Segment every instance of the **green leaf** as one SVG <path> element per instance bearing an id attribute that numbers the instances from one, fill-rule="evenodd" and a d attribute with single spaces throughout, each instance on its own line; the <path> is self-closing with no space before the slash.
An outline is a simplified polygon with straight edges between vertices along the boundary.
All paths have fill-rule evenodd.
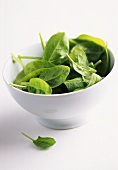
<path id="1" fill-rule="evenodd" d="M 28 91 L 32 93 L 41 94 L 51 94 L 52 92 L 52 90 L 50 86 L 43 80 L 39 78 L 34 78 L 30 79 L 30 80 L 27 86 Z"/>
<path id="2" fill-rule="evenodd" d="M 95 73 L 94 72 L 91 76 L 85 77 L 83 78 L 86 83 L 88 84 L 87 87 L 89 87 L 97 83 L 103 79 L 102 77 Z"/>
<path id="3" fill-rule="evenodd" d="M 47 137 L 42 137 L 38 136 L 38 138 L 32 142 L 37 146 L 37 147 L 42 149 L 46 149 L 54 145 L 56 142 L 53 138 Z"/>
<path id="4" fill-rule="evenodd" d="M 67 38 L 65 33 L 64 32 L 60 32 L 56 34 L 55 34 L 50 38 L 46 44 L 42 58 L 45 60 L 52 62 L 50 63 L 58 64 L 58 63 L 60 64 L 64 62 L 65 60 L 66 53 L 70 52 L 69 51 L 69 43 L 68 38 Z"/>
<path id="5" fill-rule="evenodd" d="M 102 61 L 98 66 L 97 64 L 96 71 L 97 69 L 97 74 L 98 74 L 103 77 L 104 77 L 109 73 L 110 69 L 110 54 L 109 50 L 107 51 L 106 51 L 100 56 L 100 60 Z"/>
<path id="6" fill-rule="evenodd" d="M 28 74 L 25 75 L 24 72 L 24 70 L 23 70 L 19 73 L 14 81 L 15 84 L 21 84 L 22 82 L 26 82 L 30 80 L 31 78 L 35 78 L 39 76 L 42 72 L 43 72 L 48 68 L 39 68 L 41 69 L 37 69 L 33 71 Z"/>
<path id="7" fill-rule="evenodd" d="M 40 73 L 40 78 L 47 82 L 52 88 L 54 88 L 58 86 L 63 83 L 66 79 L 70 71 L 70 68 L 67 66 L 62 65 L 59 65 L 55 66 L 51 68 L 49 68 L 46 70 L 41 74 Z"/>
<path id="8" fill-rule="evenodd" d="M 84 80 L 80 77 L 76 78 L 70 80 L 66 80 L 64 83 L 68 89 L 69 92 L 71 92 L 75 90 L 76 89 L 84 89 L 87 85 L 87 83 L 83 81 Z"/>
<path id="9" fill-rule="evenodd" d="M 79 63 L 79 64 L 88 66 L 89 65 L 87 57 L 84 51 L 80 48 L 79 47 L 77 44 L 76 46 L 72 48 L 70 55 L 70 56 L 73 60 L 75 62 Z"/>
<path id="10" fill-rule="evenodd" d="M 83 76 L 90 76 L 91 74 L 96 72 L 96 70 L 95 69 L 90 67 L 86 65 L 79 64 L 78 62 L 74 62 L 74 60 L 67 54 L 68 57 L 72 64 L 73 68 L 75 71 Z"/>
<path id="11" fill-rule="evenodd" d="M 34 145 L 38 148 L 43 150 L 48 148 L 52 146 L 56 143 L 55 139 L 50 137 L 44 137 L 38 136 L 38 138 L 36 139 L 34 139 L 22 132 L 23 135 L 29 139 L 33 141 Z"/>
<path id="12" fill-rule="evenodd" d="M 55 66 L 51 63 L 47 61 L 43 60 L 35 60 L 37 61 L 32 61 L 25 65 L 23 70 L 20 71 L 22 72 L 19 72 L 14 81 L 15 84 L 19 84 L 24 81 L 24 82 L 27 81 L 28 81 L 32 78 L 39 76 L 41 72 L 42 72 L 47 68 L 49 68 Z"/>
<path id="13" fill-rule="evenodd" d="M 105 48 L 106 48 L 106 43 L 100 38 L 94 37 L 86 34 L 82 34 L 75 39 L 77 40 L 86 41 L 84 40 L 91 42 L 89 41 L 96 43 L 96 44 Z"/>
<path id="14" fill-rule="evenodd" d="M 79 36 L 75 39 L 73 40 L 76 41 L 79 47 L 84 50 L 87 56 L 89 62 L 97 62 L 101 55 L 105 50 L 107 45 L 105 43 L 102 39 L 91 36 L 84 34 L 83 34 Z"/>
<path id="15" fill-rule="evenodd" d="M 55 66 L 53 64 L 47 61 L 43 60 L 38 60 L 30 62 L 29 63 L 25 65 L 24 70 L 25 75 L 26 75 L 38 69 L 43 68 L 49 68 Z"/>

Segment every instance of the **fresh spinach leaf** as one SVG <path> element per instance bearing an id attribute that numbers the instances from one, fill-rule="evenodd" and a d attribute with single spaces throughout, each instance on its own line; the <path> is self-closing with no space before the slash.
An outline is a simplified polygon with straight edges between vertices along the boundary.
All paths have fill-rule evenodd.
<path id="1" fill-rule="evenodd" d="M 25 65 L 23 71 L 22 69 L 20 73 L 19 71 L 19 73 L 16 77 L 14 81 L 15 84 L 19 84 L 23 81 L 28 81 L 32 78 L 39 76 L 42 71 L 46 69 L 44 68 L 49 68 L 54 66 L 53 64 L 47 61 L 43 60 L 35 60 L 37 61 L 32 61 Z"/>
<path id="2" fill-rule="evenodd" d="M 52 90 L 50 86 L 43 80 L 39 78 L 34 78 L 30 79 L 30 80 L 27 86 L 28 92 L 39 94 L 51 94 L 52 92 Z"/>
<path id="3" fill-rule="evenodd" d="M 74 62 L 74 60 L 67 54 L 68 57 L 72 64 L 73 68 L 75 71 L 83 76 L 90 76 L 91 74 L 96 72 L 97 71 L 93 68 L 86 65 L 79 64 L 78 62 Z"/>
<path id="4" fill-rule="evenodd" d="M 80 65 L 84 65 L 88 66 L 89 65 L 87 57 L 84 51 L 80 48 L 79 47 L 77 44 L 76 46 L 72 48 L 70 55 L 70 56 L 73 60 L 75 62 L 79 63 Z"/>
<path id="5" fill-rule="evenodd" d="M 34 139 L 27 135 L 26 135 L 23 131 L 22 134 L 33 142 L 36 147 L 43 150 L 48 148 L 52 146 L 56 143 L 55 139 L 50 137 L 44 137 L 38 136 L 38 138 L 36 139 Z"/>
<path id="6" fill-rule="evenodd" d="M 66 59 L 66 53 L 70 52 L 69 51 L 69 42 L 67 37 L 65 33 L 64 32 L 60 32 L 56 34 L 54 34 L 47 42 L 44 50 L 43 57 L 42 55 L 43 60 L 46 60 L 54 64 L 59 64 L 63 63 Z"/>
<path id="7" fill-rule="evenodd" d="M 110 71 L 110 54 L 109 50 L 107 51 L 106 51 L 100 56 L 100 60 L 103 61 L 98 65 L 96 66 L 97 74 L 98 74 L 103 77 L 107 76 L 107 75 Z"/>
<path id="8" fill-rule="evenodd" d="M 103 79 L 102 77 L 95 73 L 91 74 L 93 75 L 87 77 L 83 77 L 84 81 L 87 83 L 87 87 L 89 87 L 97 83 Z"/>
<path id="9" fill-rule="evenodd" d="M 55 66 L 51 68 L 46 69 L 43 73 L 41 73 L 39 77 L 45 81 L 53 88 L 54 88 L 62 84 L 66 79 L 70 71 L 70 68 L 67 66 L 62 65 L 59 65 Z"/>
<path id="10" fill-rule="evenodd" d="M 84 89 L 87 85 L 87 83 L 83 81 L 84 80 L 80 77 L 76 78 L 70 80 L 66 80 L 64 83 L 68 89 L 69 92 L 71 92 L 75 90 L 76 89 Z"/>
<path id="11" fill-rule="evenodd" d="M 79 36 L 75 39 L 73 41 L 77 43 L 80 48 L 84 50 L 87 56 L 89 62 L 97 62 L 99 59 L 101 55 L 105 50 L 107 45 L 105 43 L 102 39 L 94 37 L 84 34 L 83 34 Z"/>

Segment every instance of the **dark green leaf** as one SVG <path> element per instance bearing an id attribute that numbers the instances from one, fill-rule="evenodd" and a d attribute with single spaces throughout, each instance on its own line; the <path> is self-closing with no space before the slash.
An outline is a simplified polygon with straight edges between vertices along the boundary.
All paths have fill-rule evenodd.
<path id="1" fill-rule="evenodd" d="M 46 149 L 54 145 L 56 142 L 53 138 L 47 137 L 43 137 L 37 136 L 39 137 L 35 140 L 33 140 L 33 142 L 38 148 L 42 149 Z"/>
<path id="2" fill-rule="evenodd" d="M 108 52 L 106 51 L 100 56 L 100 60 L 103 61 L 96 67 L 97 73 L 98 74 L 103 77 L 104 77 L 109 73 L 110 69 L 110 55 L 108 50 Z"/>
<path id="3" fill-rule="evenodd" d="M 36 140 L 34 139 L 22 132 L 23 135 L 29 139 L 33 141 L 34 145 L 40 149 L 46 149 L 54 145 L 56 142 L 54 138 L 46 137 L 42 137 L 38 136 L 38 138 Z"/>

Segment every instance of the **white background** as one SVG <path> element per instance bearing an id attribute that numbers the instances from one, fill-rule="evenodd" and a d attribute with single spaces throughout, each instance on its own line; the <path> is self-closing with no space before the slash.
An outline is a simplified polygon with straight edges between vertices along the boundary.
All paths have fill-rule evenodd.
<path id="1" fill-rule="evenodd" d="M 74 0 L 26 0 L 28 1 L 20 0 L 0 0 L 0 170 L 118 170 L 118 104 L 118 79 L 117 75 L 110 81 L 114 81 L 114 86 L 110 88 L 108 96 L 101 106 L 95 111 L 95 117 L 88 123 L 84 126 L 68 130 L 53 130 L 42 126 L 36 121 L 35 117 L 21 108 L 13 99 L 6 88 L 5 84 L 2 77 L 2 72 L 3 66 L 8 58 L 10 57 L 10 53 L 28 46 L 39 42 L 39 32 L 41 32 L 46 41 L 53 33 L 60 31 L 65 31 L 68 37 L 75 37 L 82 33 L 84 33 L 103 38 L 107 42 L 109 47 L 117 58 L 118 54 L 118 0 L 101 0 L 97 1 L 93 0 L 86 1 Z M 31 142 L 22 135 L 21 134 L 22 130 L 35 139 L 38 135 L 43 136 L 50 136 L 55 138 L 57 142 L 53 147 L 45 151 L 41 151 L 36 149 Z"/>

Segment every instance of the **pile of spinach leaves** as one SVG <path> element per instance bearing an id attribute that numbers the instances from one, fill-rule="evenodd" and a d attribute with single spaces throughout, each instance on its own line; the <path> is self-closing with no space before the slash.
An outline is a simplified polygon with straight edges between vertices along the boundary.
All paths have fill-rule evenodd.
<path id="1" fill-rule="evenodd" d="M 40 38 L 43 49 L 43 54 L 39 57 L 22 56 L 18 55 L 16 58 L 13 54 L 12 56 L 13 62 L 18 62 L 22 65 L 23 69 L 19 72 L 14 81 L 10 85 L 25 91 L 38 94 L 58 94 L 71 92 L 76 91 L 87 88 L 95 84 L 103 79 L 110 71 L 110 60 L 108 48 L 106 43 L 102 39 L 93 37 L 89 35 L 84 34 L 80 35 L 76 38 L 68 38 L 64 32 L 60 32 L 51 36 L 47 43 L 43 40 L 41 33 Z M 34 60 L 25 65 L 21 59 L 28 58 L 34 59 Z"/>

